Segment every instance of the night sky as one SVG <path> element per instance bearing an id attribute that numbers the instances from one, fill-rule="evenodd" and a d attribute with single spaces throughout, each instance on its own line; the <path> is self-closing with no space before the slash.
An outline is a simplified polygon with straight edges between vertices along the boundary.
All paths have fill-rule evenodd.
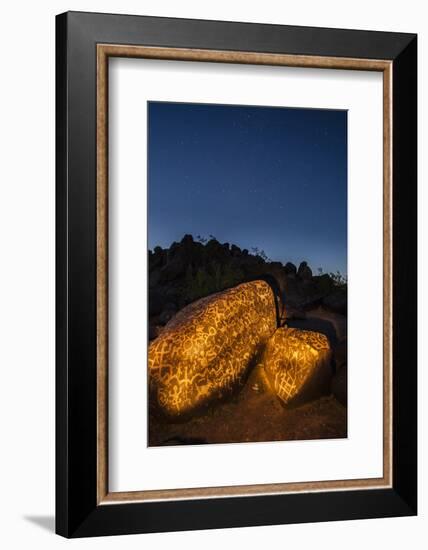
<path id="1" fill-rule="evenodd" d="M 305 259 L 316 275 L 320 266 L 324 272 L 337 271 L 347 275 L 347 111 L 149 102 L 148 154 L 149 210 L 149 249 L 159 245 L 166 248 L 186 234 L 205 236 L 213 235 L 221 242 L 228 242 L 250 250 L 253 246 L 263 250 L 271 260 L 298 264 Z"/>

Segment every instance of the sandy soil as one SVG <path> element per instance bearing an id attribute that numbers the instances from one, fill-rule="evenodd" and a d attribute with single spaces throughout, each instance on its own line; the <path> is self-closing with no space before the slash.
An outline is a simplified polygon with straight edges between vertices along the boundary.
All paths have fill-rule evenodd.
<path id="1" fill-rule="evenodd" d="M 183 423 L 171 423 L 151 412 L 149 423 L 149 446 L 192 444 L 296 440 L 335 438 L 347 437 L 347 410 L 332 395 L 326 396 L 292 409 L 287 409 L 283 407 L 276 396 L 272 394 L 263 377 L 263 372 L 256 368 L 251 373 L 245 385 L 238 394 L 226 402 L 217 404 L 202 414 Z"/>

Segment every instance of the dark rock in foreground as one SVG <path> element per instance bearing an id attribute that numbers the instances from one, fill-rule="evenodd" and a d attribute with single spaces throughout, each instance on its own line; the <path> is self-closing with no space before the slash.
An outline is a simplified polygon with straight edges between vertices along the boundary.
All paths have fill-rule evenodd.
<path id="1" fill-rule="evenodd" d="M 298 277 L 303 281 L 310 281 L 312 278 L 312 271 L 308 265 L 307 262 L 303 261 L 299 266 L 297 273 L 297 277 Z"/>
<path id="2" fill-rule="evenodd" d="M 346 315 L 347 311 L 347 288 L 337 288 L 332 292 L 323 297 L 322 302 L 324 306 L 332 310 L 342 314 Z"/>
<path id="3" fill-rule="evenodd" d="M 338 371 L 334 376 L 332 380 L 331 387 L 331 392 L 335 397 L 342 405 L 347 406 L 347 365 L 340 367 Z"/>

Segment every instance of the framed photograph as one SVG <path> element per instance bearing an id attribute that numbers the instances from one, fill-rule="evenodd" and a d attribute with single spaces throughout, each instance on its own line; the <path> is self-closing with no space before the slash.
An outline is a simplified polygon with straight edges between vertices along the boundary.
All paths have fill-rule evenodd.
<path id="1" fill-rule="evenodd" d="M 56 530 L 61 536 L 74 537 L 415 515 L 417 511 L 416 246 L 416 144 L 417 37 L 410 34 L 70 12 L 56 16 L 57 219 Z"/>

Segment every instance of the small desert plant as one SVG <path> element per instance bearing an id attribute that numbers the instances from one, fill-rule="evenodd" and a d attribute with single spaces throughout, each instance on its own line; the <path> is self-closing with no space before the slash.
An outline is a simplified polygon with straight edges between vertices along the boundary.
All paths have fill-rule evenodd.
<path id="1" fill-rule="evenodd" d="M 347 277 L 343 275 L 337 270 L 335 273 L 331 272 L 329 274 L 330 277 L 333 281 L 336 286 L 342 287 L 347 285 Z"/>

